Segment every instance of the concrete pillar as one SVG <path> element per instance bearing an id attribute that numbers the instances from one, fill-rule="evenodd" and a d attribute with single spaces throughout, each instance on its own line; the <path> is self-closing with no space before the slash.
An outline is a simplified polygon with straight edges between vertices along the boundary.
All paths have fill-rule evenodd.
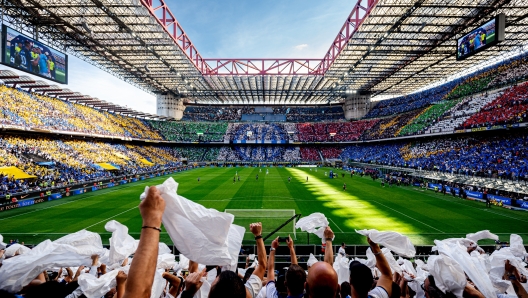
<path id="1" fill-rule="evenodd" d="M 175 119 L 179 120 L 183 117 L 183 113 L 185 109 L 183 102 L 183 98 L 168 93 L 164 94 L 160 93 L 156 95 L 157 102 L 156 100 L 157 106 L 157 115 L 176 118 Z"/>
<path id="2" fill-rule="evenodd" d="M 361 95 L 352 91 L 350 94 L 348 94 L 344 102 L 343 107 L 345 118 L 348 120 L 354 120 L 359 119 L 367 114 L 371 107 L 370 95 Z"/>

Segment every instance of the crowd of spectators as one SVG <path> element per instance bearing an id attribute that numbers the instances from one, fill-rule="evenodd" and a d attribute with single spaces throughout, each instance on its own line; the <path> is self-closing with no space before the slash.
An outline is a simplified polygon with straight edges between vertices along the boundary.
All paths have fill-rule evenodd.
<path id="1" fill-rule="evenodd" d="M 402 128 L 399 133 L 399 136 L 419 134 L 424 132 L 426 128 L 434 124 L 440 120 L 442 115 L 449 110 L 454 106 L 460 102 L 459 98 L 454 100 L 445 100 L 431 106 L 427 108 L 412 121 Z"/>
<path id="2" fill-rule="evenodd" d="M 178 163 L 179 156 L 174 148 L 163 147 L 128 145 L 106 143 L 106 142 L 78 140 L 64 140 L 45 137 L 13 136 L 12 135 L 0 136 L 0 168 L 13 166 L 34 178 L 18 179 L 8 173 L 4 173 L 0 170 L 0 196 L 23 192 L 37 191 L 49 187 L 59 187 L 69 184 L 106 178 L 118 175 L 132 175 L 139 172 L 152 171 L 167 167 L 175 167 Z M 107 163 L 118 169 L 114 171 L 108 171 L 97 164 Z"/>
<path id="3" fill-rule="evenodd" d="M 366 131 L 372 128 L 379 120 L 359 120 L 361 121 L 347 122 L 339 122 L 317 123 L 297 123 L 297 129 L 299 133 L 298 140 L 304 142 L 332 142 L 355 141 Z"/>
<path id="4" fill-rule="evenodd" d="M 301 159 L 304 161 L 321 161 L 321 158 L 319 153 L 317 149 L 312 147 L 301 147 L 300 150 Z"/>
<path id="5" fill-rule="evenodd" d="M 236 108 L 225 107 L 203 106 L 187 106 L 184 111 L 184 115 L 182 119 L 184 121 L 231 121 L 240 120 L 242 114 L 252 113 L 250 112 L 255 110 L 249 107 Z"/>
<path id="6" fill-rule="evenodd" d="M 153 129 L 157 131 L 168 141 L 186 142 L 222 142 L 226 133 L 228 126 L 228 122 L 220 122 L 216 123 L 212 122 L 185 122 L 163 121 L 149 121 L 149 123 Z"/>
<path id="7" fill-rule="evenodd" d="M 458 102 L 458 103 L 432 123 L 430 127 L 424 131 L 425 133 L 438 132 L 451 132 L 462 125 L 468 118 L 482 109 L 486 105 L 496 99 L 502 91 L 496 90 L 475 95 L 469 96 Z"/>
<path id="8" fill-rule="evenodd" d="M 225 136 L 224 139 L 233 142 L 253 142 L 251 143 L 275 142 L 279 143 L 287 141 L 289 138 L 288 134 L 281 123 L 230 123 Z"/>
<path id="9" fill-rule="evenodd" d="M 54 241 L 46 240 L 33 248 L 12 240 L 7 245 L 0 234 L 0 295 L 7 298 L 26 297 L 72 298 L 97 297 L 134 298 L 138 297 L 167 298 L 281 297 L 332 298 L 388 298 L 393 297 L 426 298 L 494 298 L 527 297 L 527 270 L 525 262 L 528 255 L 521 236 L 511 233 L 507 247 L 499 246 L 493 251 L 483 249 L 478 243 L 484 239 L 499 241 L 499 237 L 488 230 L 468 234 L 460 238 L 436 239 L 427 260 L 418 257 L 418 251 L 409 237 L 393 231 L 355 230 L 367 240 L 366 258 L 351 253 L 344 242 L 334 250 L 335 242 L 339 243 L 339 233 L 334 233 L 325 214 L 317 213 L 302 217 L 295 226 L 321 240 L 325 249 L 320 261 L 312 253 L 308 260 L 298 257 L 294 241 L 291 237 L 273 239 L 270 243 L 269 255 L 262 235 L 264 226 L 259 222 L 243 227 L 232 224 L 234 216 L 209 209 L 167 190 L 176 188 L 175 180 L 169 179 L 161 187 L 149 186 L 142 195 L 139 210 L 143 224 L 138 241 L 130 236 L 128 227 L 114 220 L 105 223 L 105 228 L 111 235 L 109 248 L 104 248 L 99 234 L 83 230 L 65 236 Z M 253 265 L 248 254 L 245 267 L 238 264 L 239 256 L 245 256 L 241 246 L 246 227 L 254 239 Z M 159 240 L 162 224 L 180 252 L 178 261 L 170 248 Z M 289 265 L 283 269 L 277 266 L 279 250 L 289 255 Z M 393 173 L 385 175 L 388 181 L 403 182 L 409 177 Z M 200 238 L 186 237 L 189 229 Z"/>
<path id="10" fill-rule="evenodd" d="M 398 135 L 403 128 L 404 127 L 419 115 L 424 112 L 424 109 L 420 109 L 409 112 L 386 118 L 381 119 L 374 124 L 371 128 L 367 130 L 361 135 L 360 140 L 368 140 L 383 139 L 392 138 Z"/>
<path id="11" fill-rule="evenodd" d="M 163 139 L 161 135 L 152 130 L 148 124 L 143 120 L 135 118 L 122 116 L 104 111 L 100 111 L 89 107 L 60 100 L 40 95 L 31 94 L 24 91 L 0 85 L 0 124 L 18 126 L 29 128 L 64 131 L 91 134 L 159 140 Z"/>
<path id="12" fill-rule="evenodd" d="M 300 161 L 300 154 L 298 149 L 290 146 L 232 146 L 234 147 L 223 146 L 220 150 L 217 159 L 218 161 L 237 162 L 249 161 L 252 162 L 293 162 Z"/>
<path id="13" fill-rule="evenodd" d="M 342 152 L 343 149 L 342 148 L 334 147 L 324 147 L 320 149 L 321 155 L 322 153 L 323 158 L 328 159 L 339 159 Z"/>
<path id="14" fill-rule="evenodd" d="M 270 111 L 263 113 L 265 114 L 286 115 L 286 120 L 291 122 L 324 121 L 336 121 L 345 119 L 343 110 L 341 106 L 301 106 L 291 107 L 284 106 L 280 107 L 272 107 L 266 108 Z M 184 112 L 183 121 L 239 121 L 242 119 L 242 115 L 248 115 L 263 114 L 260 110 L 253 107 L 223 107 L 201 106 L 187 106 Z"/>
<path id="15" fill-rule="evenodd" d="M 341 159 L 361 162 L 428 170 L 462 174 L 473 176 L 493 177 L 513 180 L 522 179 L 528 179 L 528 138 L 522 133 L 494 136 L 462 137 L 453 137 L 416 142 L 412 143 L 396 142 L 388 144 L 364 144 L 345 147 L 341 155 Z"/>
<path id="16" fill-rule="evenodd" d="M 366 114 L 364 118 L 374 118 L 394 115 L 423 108 L 431 104 L 440 101 L 463 79 L 458 79 L 427 90 L 404 96 L 402 96 L 391 99 L 381 101 L 376 105 Z"/>
<path id="17" fill-rule="evenodd" d="M 508 124 L 514 124 L 524 122 L 528 119 L 527 115 L 528 107 L 528 83 L 524 83 L 507 90 L 500 96 L 482 108 L 479 113 L 473 115 L 462 124 L 462 128 L 488 127 L 488 126 Z"/>

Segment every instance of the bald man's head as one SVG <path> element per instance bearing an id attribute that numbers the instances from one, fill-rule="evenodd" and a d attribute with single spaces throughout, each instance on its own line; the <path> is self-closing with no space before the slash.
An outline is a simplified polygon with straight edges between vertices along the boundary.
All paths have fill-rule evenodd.
<path id="1" fill-rule="evenodd" d="M 310 298 L 329 297 L 335 297 L 338 287 L 338 279 L 337 274 L 331 265 L 325 262 L 318 262 L 309 268 L 306 285 L 306 290 Z"/>

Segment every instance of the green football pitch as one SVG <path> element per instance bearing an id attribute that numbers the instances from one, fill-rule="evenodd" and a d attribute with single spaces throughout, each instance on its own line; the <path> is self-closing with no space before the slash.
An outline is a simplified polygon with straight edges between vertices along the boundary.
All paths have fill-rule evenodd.
<path id="1" fill-rule="evenodd" d="M 170 175 L 179 183 L 178 194 L 203 205 L 221 211 L 228 209 L 247 209 L 262 210 L 260 218 L 235 218 L 235 223 L 247 226 L 250 221 L 261 221 L 266 235 L 286 221 L 287 217 L 270 217 L 281 212 L 264 210 L 269 209 L 280 209 L 293 210 L 305 216 L 315 212 L 320 212 L 326 215 L 336 236 L 335 243 L 366 244 L 365 238 L 356 233 L 354 229 L 372 229 L 396 231 L 409 236 L 415 245 L 433 245 L 434 239 L 458 237 L 481 230 L 488 230 L 499 235 L 501 241 L 509 241 L 510 232 L 518 234 L 528 243 L 528 212 L 515 211 L 497 207 L 487 209 L 483 203 L 456 198 L 413 187 L 381 187 L 379 182 L 366 177 L 345 175 L 336 179 L 330 179 L 324 175 L 330 168 L 320 168 L 316 171 L 305 168 L 269 168 L 269 175 L 265 169 L 240 167 L 236 168 L 201 168 Z M 35 244 L 47 239 L 56 239 L 66 234 L 85 229 L 102 234 L 103 242 L 108 243 L 109 233 L 103 228 L 107 221 L 114 219 L 128 226 L 130 235 L 138 238 L 142 221 L 138 210 L 139 196 L 147 185 L 161 184 L 169 175 L 134 183 L 0 213 L 0 232 L 5 240 L 18 239 L 28 244 Z M 321 243 L 315 236 L 297 230 L 297 243 Z M 277 232 L 276 236 L 285 236 L 294 232 L 291 223 Z M 169 236 L 163 231 L 161 241 L 171 243 Z M 252 243 L 250 233 L 246 230 L 245 243 Z M 236 172 L 241 178 L 240 182 L 232 183 Z M 343 182 L 348 186 L 345 192 L 342 188 Z M 493 244 L 491 240 L 483 244 Z M 289 184 L 288 177 L 293 177 Z"/>

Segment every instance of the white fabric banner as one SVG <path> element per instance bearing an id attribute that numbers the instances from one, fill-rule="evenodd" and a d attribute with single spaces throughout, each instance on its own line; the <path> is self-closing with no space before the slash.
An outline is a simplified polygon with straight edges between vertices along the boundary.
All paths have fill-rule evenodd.
<path id="1" fill-rule="evenodd" d="M 328 220 L 324 214 L 317 212 L 309 215 L 298 220 L 295 226 L 296 229 L 301 229 L 301 231 L 305 231 L 309 233 L 312 233 L 316 235 L 324 241 L 324 231 L 329 224 Z"/>
<path id="2" fill-rule="evenodd" d="M 116 263 L 122 263 L 129 255 L 133 254 L 136 250 L 138 245 L 135 239 L 128 234 L 128 227 L 114 220 L 111 220 L 105 224 L 106 231 L 113 233 L 109 240 L 110 245 L 108 265 L 112 265 Z"/>
<path id="3" fill-rule="evenodd" d="M 467 283 L 463 268 L 456 262 L 447 256 L 443 255 L 439 255 L 437 256 L 430 256 L 427 264 L 429 269 L 429 273 L 433 276 L 437 287 L 444 293 L 451 292 L 458 297 L 462 297 L 464 289 Z"/>
<path id="4" fill-rule="evenodd" d="M 356 232 L 362 235 L 369 237 L 372 241 L 385 247 L 397 254 L 403 256 L 410 258 L 414 257 L 416 253 L 416 249 L 408 237 L 396 232 L 381 232 L 377 230 L 373 229 L 368 230 L 356 230 Z"/>
<path id="5" fill-rule="evenodd" d="M 434 240 L 439 253 L 447 256 L 459 264 L 460 266 L 481 292 L 486 298 L 496 298 L 495 290 L 489 277 L 488 272 L 482 270 L 481 266 L 477 266 L 471 256 L 467 252 L 467 248 L 464 243 L 463 239 L 452 239 L 448 241 Z"/>
<path id="6" fill-rule="evenodd" d="M 179 251 L 191 260 L 201 264 L 214 265 L 230 265 L 234 262 L 230 247 L 234 246 L 239 237 L 237 232 L 241 229 L 232 226 L 234 215 L 227 213 L 223 213 L 213 209 L 207 209 L 201 205 L 180 196 L 176 193 L 178 185 L 172 177 L 157 187 L 166 203 L 165 210 L 162 219 L 163 224 L 169 235 Z M 141 200 L 145 199 L 148 188 L 148 186 L 140 197 Z M 241 238 L 237 249 L 237 256 L 241 243 Z M 230 233 L 233 239 L 227 238 Z"/>
<path id="7" fill-rule="evenodd" d="M 0 266 L 0 288 L 14 293 L 19 291 L 39 274 L 45 270 L 56 267 L 72 267 L 84 265 L 87 266 L 91 265 L 91 255 L 103 253 L 103 250 L 100 235 L 83 230 L 82 231 L 66 236 L 56 241 L 45 240 L 25 254 L 4 260 L 1 268 Z"/>
<path id="8" fill-rule="evenodd" d="M 466 235 L 466 238 L 475 241 L 473 242 L 477 242 L 482 239 L 491 239 L 496 241 L 500 239 L 499 238 L 496 234 L 491 233 L 489 230 L 484 230 L 475 233 L 471 233 Z"/>

